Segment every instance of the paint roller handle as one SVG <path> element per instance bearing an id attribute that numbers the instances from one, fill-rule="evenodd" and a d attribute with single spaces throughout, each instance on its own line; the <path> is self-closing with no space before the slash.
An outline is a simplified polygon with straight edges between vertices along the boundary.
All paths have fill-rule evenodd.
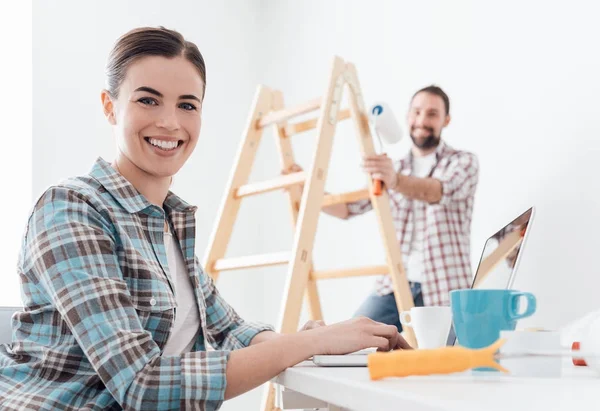
<path id="1" fill-rule="evenodd" d="M 486 348 L 475 350 L 457 346 L 434 349 L 414 350 L 398 350 L 385 353 L 379 352 L 368 355 L 368 368 L 371 379 L 376 380 L 388 377 L 404 377 L 414 375 L 446 374 L 464 371 L 472 368 L 483 367 L 490 367 L 506 372 L 507 370 L 500 366 L 495 360 L 495 355 L 499 348 L 504 343 L 503 339 Z"/>
<path id="2" fill-rule="evenodd" d="M 374 181 L 373 179 L 373 194 L 376 196 L 380 196 L 382 193 L 383 184 L 382 180 L 375 179 Z"/>
<path id="3" fill-rule="evenodd" d="M 383 190 L 384 182 L 381 180 L 377 179 L 373 179 L 372 191 L 375 196 L 379 196 L 382 194 Z M 381 155 L 386 156 L 388 156 L 384 153 Z"/>

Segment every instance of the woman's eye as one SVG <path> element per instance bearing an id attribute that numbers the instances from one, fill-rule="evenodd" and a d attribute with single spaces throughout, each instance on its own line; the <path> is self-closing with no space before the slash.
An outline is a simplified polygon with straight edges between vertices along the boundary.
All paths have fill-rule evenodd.
<path id="1" fill-rule="evenodd" d="M 187 111 L 191 111 L 196 110 L 196 106 L 190 103 L 181 103 L 179 107 Z"/>
<path id="2" fill-rule="evenodd" d="M 158 105 L 157 101 L 155 99 L 147 97 L 142 97 L 144 98 L 141 98 L 137 101 L 145 105 Z"/>

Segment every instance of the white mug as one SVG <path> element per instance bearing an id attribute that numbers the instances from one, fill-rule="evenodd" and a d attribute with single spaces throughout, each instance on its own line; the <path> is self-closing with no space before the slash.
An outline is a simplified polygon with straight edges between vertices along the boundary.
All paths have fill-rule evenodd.
<path id="1" fill-rule="evenodd" d="M 452 321 L 452 312 L 450 307 L 446 306 L 427 306 L 425 307 L 414 307 L 409 311 L 405 311 L 400 314 L 400 321 L 403 327 L 411 327 L 414 331 L 419 349 L 432 349 L 446 346 L 447 341 Z"/>
<path id="2" fill-rule="evenodd" d="M 506 354 L 523 352 L 548 351 L 559 351 L 561 347 L 560 333 L 557 331 L 535 331 L 518 330 L 514 331 L 500 331 L 500 338 L 507 340 L 500 349 L 500 354 Z M 522 377 L 534 377 L 557 378 L 561 377 L 562 363 L 562 358 L 556 356 L 552 357 L 520 357 L 501 359 L 500 364 L 507 369 L 511 375 Z"/>

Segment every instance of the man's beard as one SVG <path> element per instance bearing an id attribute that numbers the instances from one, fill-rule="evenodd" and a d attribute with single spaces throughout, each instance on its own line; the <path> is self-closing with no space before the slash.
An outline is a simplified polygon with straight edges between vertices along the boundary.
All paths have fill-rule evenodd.
<path id="1" fill-rule="evenodd" d="M 434 135 L 433 129 L 427 128 L 426 130 L 430 132 L 429 136 L 420 142 L 414 136 L 411 129 L 410 137 L 414 145 L 420 149 L 429 149 L 437 147 L 440 143 L 441 139 L 441 132 L 439 136 Z"/>

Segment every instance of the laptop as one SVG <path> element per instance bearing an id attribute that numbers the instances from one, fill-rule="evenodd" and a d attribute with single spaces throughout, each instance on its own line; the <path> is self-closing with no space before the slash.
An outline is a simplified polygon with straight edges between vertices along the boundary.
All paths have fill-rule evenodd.
<path id="1" fill-rule="evenodd" d="M 477 269 L 470 289 L 508 289 L 512 288 L 525 245 L 528 239 L 535 213 L 535 207 L 532 206 L 511 221 L 487 239 L 484 245 Z M 363 367 L 367 365 L 367 355 L 376 349 L 368 349 L 345 355 L 317 355 L 313 357 L 313 363 L 320 366 L 339 367 Z M 457 343 L 454 333 L 451 329 L 447 344 L 451 346 Z"/>

